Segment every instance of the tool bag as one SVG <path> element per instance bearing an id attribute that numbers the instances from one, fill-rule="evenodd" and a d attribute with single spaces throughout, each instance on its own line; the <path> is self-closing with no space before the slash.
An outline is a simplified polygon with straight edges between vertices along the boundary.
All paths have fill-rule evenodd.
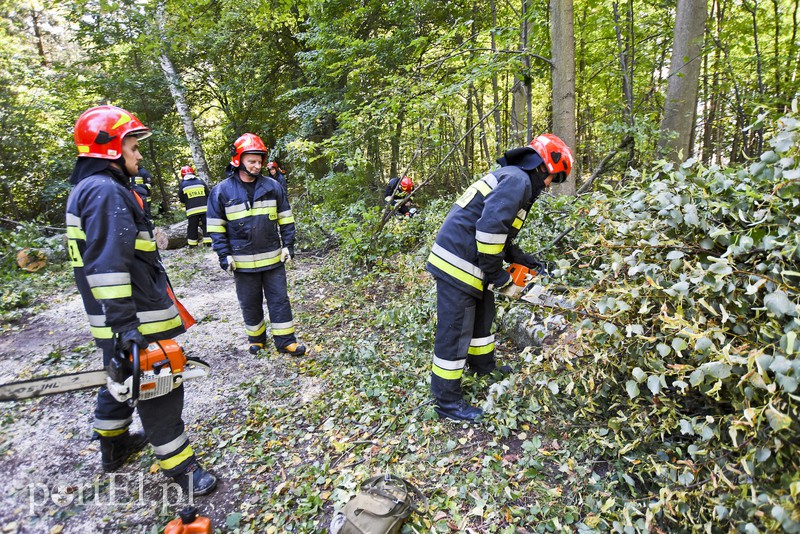
<path id="1" fill-rule="evenodd" d="M 395 534 L 399 532 L 404 521 L 414 512 L 419 512 L 421 503 L 427 506 L 427 499 L 415 486 L 401 478 L 390 474 L 383 474 L 371 478 L 362 483 L 359 493 L 348 502 L 342 510 L 336 513 L 332 519 L 329 530 L 331 534 Z"/>

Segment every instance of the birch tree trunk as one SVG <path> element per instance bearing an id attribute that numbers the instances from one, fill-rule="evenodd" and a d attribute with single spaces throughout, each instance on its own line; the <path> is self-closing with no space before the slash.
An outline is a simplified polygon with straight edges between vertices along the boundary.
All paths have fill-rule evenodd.
<path id="1" fill-rule="evenodd" d="M 550 0 L 552 65 L 553 133 L 562 139 L 576 155 L 575 83 L 575 49 L 573 0 Z M 574 195 L 576 190 L 576 177 L 578 173 L 578 169 L 574 169 L 567 181 L 562 184 L 558 184 L 553 187 L 555 194 Z"/>
<path id="2" fill-rule="evenodd" d="M 667 93 L 665 101 L 664 116 L 661 124 L 659 146 L 665 153 L 666 157 L 672 161 L 678 162 L 690 156 L 695 121 L 700 73 L 702 62 L 700 57 L 704 34 L 707 8 L 707 0 L 678 0 Z"/>

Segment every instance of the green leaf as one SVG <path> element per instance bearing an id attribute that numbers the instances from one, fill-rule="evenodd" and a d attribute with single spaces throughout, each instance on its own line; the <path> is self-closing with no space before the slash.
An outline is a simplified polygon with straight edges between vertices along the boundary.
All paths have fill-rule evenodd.
<path id="1" fill-rule="evenodd" d="M 770 406 L 766 411 L 766 417 L 772 429 L 777 432 L 790 427 L 792 421 L 790 416 L 782 413 Z"/>
<path id="2" fill-rule="evenodd" d="M 226 525 L 230 530 L 235 529 L 239 527 L 242 516 L 242 513 L 234 512 L 227 515 L 226 520 Z"/>
<path id="3" fill-rule="evenodd" d="M 779 318 L 787 315 L 793 317 L 797 315 L 796 307 L 789 299 L 787 294 L 779 289 L 765 296 L 764 303 L 767 309 Z"/>
<path id="4" fill-rule="evenodd" d="M 661 378 L 657 375 L 650 375 L 647 380 L 647 384 L 648 388 L 653 395 L 658 395 L 661 390 Z"/>
<path id="5" fill-rule="evenodd" d="M 629 398 L 633 399 L 640 395 L 640 391 L 636 381 L 632 380 L 628 380 L 626 383 L 626 390 L 629 396 Z"/>

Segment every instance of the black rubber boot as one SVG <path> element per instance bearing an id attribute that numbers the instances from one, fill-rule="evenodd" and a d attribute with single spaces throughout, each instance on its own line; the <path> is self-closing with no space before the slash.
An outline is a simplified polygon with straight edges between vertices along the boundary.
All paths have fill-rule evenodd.
<path id="1" fill-rule="evenodd" d="M 211 493 L 217 487 L 217 478 L 209 472 L 203 469 L 196 460 L 192 460 L 183 473 L 172 477 L 175 482 L 182 488 L 186 495 L 201 496 Z"/>
<path id="2" fill-rule="evenodd" d="M 463 399 L 459 378 L 451 380 L 441 378 L 438 375 L 431 373 L 431 392 L 435 401 L 435 405 L 434 409 L 440 418 L 444 418 L 458 421 L 477 422 L 482 416 L 484 412 L 480 409 L 472 406 Z"/>
<path id="3" fill-rule="evenodd" d="M 306 347 L 303 345 L 295 342 L 288 345 L 284 347 L 278 347 L 278 352 L 281 353 L 289 354 L 293 356 L 303 356 L 306 352 Z"/>
<path id="4" fill-rule="evenodd" d="M 102 467 L 104 471 L 114 471 L 122 467 L 130 456 L 143 449 L 147 443 L 147 438 L 143 432 L 139 432 L 131 433 L 127 431 L 119 436 L 109 437 L 99 436 L 100 443 Z"/>
<path id="5" fill-rule="evenodd" d="M 263 343 L 251 343 L 250 347 L 249 348 L 249 353 L 255 355 L 257 355 L 262 349 L 263 351 Z"/>

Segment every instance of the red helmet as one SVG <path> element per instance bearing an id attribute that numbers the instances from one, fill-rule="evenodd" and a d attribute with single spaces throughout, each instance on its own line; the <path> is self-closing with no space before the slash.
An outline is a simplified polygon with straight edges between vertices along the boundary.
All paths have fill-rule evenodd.
<path id="1" fill-rule="evenodd" d="M 235 167 L 240 167 L 240 157 L 246 153 L 254 153 L 262 155 L 262 160 L 266 159 L 268 151 L 262 140 L 257 136 L 251 133 L 245 133 L 235 141 L 231 153 L 231 164 Z"/>
<path id="2" fill-rule="evenodd" d="M 555 135 L 548 133 L 537 136 L 530 144 L 530 147 L 534 149 L 542 159 L 547 169 L 549 174 L 556 174 L 555 183 L 560 183 L 564 182 L 571 171 L 573 165 L 574 159 L 571 151 L 564 141 Z"/>
<path id="3" fill-rule="evenodd" d="M 406 193 L 410 193 L 413 189 L 414 185 L 412 180 L 408 176 L 404 176 L 401 181 L 400 184 L 400 189 Z"/>
<path id="4" fill-rule="evenodd" d="M 88 157 L 115 160 L 121 157 L 123 139 L 128 135 L 133 135 L 142 140 L 151 135 L 151 130 L 129 112 L 119 107 L 108 105 L 104 105 L 88 109 L 77 119 L 74 130 L 74 141 L 78 151 L 78 157 Z"/>
<path id="5" fill-rule="evenodd" d="M 277 163 L 274 161 L 269 161 L 266 166 L 268 170 L 271 169 L 275 168 L 276 169 L 278 168 Z"/>
<path id="6" fill-rule="evenodd" d="M 185 177 L 187 175 L 195 175 L 195 171 L 193 167 L 188 165 L 181 167 L 180 171 L 181 177 Z"/>

